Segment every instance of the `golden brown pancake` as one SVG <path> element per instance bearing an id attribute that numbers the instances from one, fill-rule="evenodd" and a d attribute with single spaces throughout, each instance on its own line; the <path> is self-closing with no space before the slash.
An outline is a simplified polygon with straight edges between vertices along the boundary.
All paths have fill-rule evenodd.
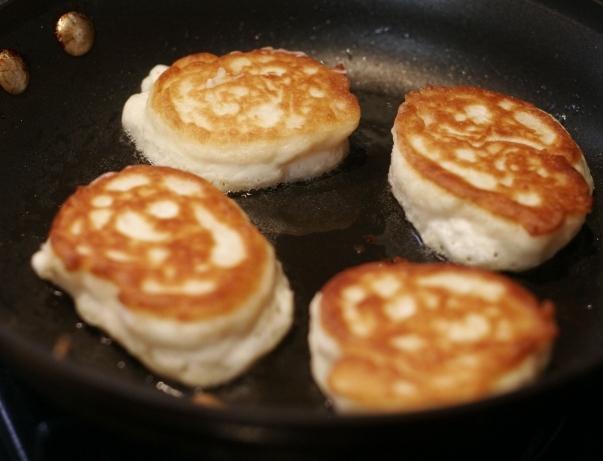
<path id="1" fill-rule="evenodd" d="M 542 369 L 556 333 L 553 304 L 547 301 L 540 303 L 528 292 L 505 277 L 484 271 L 448 264 L 418 264 L 398 262 L 365 264 L 342 272 L 329 281 L 313 301 L 310 341 L 315 379 L 340 410 L 406 411 L 471 401 L 519 386 L 530 380 Z"/>
<path id="2" fill-rule="evenodd" d="M 348 152 L 348 137 L 359 124 L 360 110 L 357 100 L 349 91 L 349 82 L 343 67 L 330 68 L 300 52 L 264 48 L 247 52 L 233 52 L 220 57 L 205 52 L 183 57 L 169 66 L 156 66 L 143 82 L 141 93 L 131 96 L 124 107 L 122 122 L 139 150 L 154 164 L 177 167 L 201 175 L 223 191 L 238 191 L 271 186 L 281 183 L 316 177 L 338 165 Z"/>
<path id="3" fill-rule="evenodd" d="M 108 173 L 75 192 L 61 208 L 53 223 L 48 240 L 33 257 L 32 264 L 39 275 L 63 288 L 73 296 L 79 314 L 88 322 L 105 330 L 135 356 L 156 372 L 188 384 L 206 386 L 220 384 L 241 373 L 256 359 L 277 345 L 292 323 L 292 293 L 272 248 L 236 204 L 204 180 L 194 175 L 170 168 L 140 165 L 129 167 L 118 173 Z"/>
<path id="4" fill-rule="evenodd" d="M 392 132 L 394 136 L 390 180 L 394 194 L 428 245 L 454 261 L 496 269 L 521 270 L 538 264 L 551 256 L 577 232 L 591 208 L 592 181 L 581 150 L 563 127 L 552 117 L 531 104 L 509 96 L 474 87 L 428 87 L 408 94 L 398 112 Z M 487 239 L 488 235 L 499 233 L 503 236 L 485 242 L 476 255 L 471 255 L 470 242 L 453 243 L 465 232 L 473 242 Z M 504 240 L 521 240 L 521 252 L 508 249 L 510 243 Z M 499 230 L 487 229 L 484 220 L 500 223 Z M 501 260 L 495 261 L 494 253 Z"/>

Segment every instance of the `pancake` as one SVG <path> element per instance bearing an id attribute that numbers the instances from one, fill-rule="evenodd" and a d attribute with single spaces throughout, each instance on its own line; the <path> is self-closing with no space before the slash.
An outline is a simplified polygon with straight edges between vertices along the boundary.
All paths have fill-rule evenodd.
<path id="1" fill-rule="evenodd" d="M 502 94 L 471 87 L 429 87 L 409 93 L 399 109 L 392 131 L 394 140 L 389 177 L 393 193 L 426 245 L 452 261 L 490 269 L 520 271 L 536 266 L 550 258 L 571 240 L 581 227 L 591 207 L 593 183 L 583 154 L 566 130 L 551 116 L 528 103 Z"/>
<path id="2" fill-rule="evenodd" d="M 171 166 L 199 174 L 223 191 L 238 191 L 261 188 L 318 176 L 336 167 L 348 152 L 348 137 L 358 126 L 360 115 L 359 103 L 349 90 L 349 82 L 342 67 L 330 68 L 299 52 L 264 48 L 247 52 L 233 52 L 220 57 L 205 52 L 187 56 L 168 66 L 156 66 L 142 83 L 142 92 L 131 96 L 124 106 L 122 121 L 124 128 L 147 159 L 153 164 Z"/>
<path id="3" fill-rule="evenodd" d="M 414 264 L 402 261 L 394 263 L 370 263 L 346 270 L 332 278 L 314 298 L 311 304 L 309 341 L 312 373 L 321 390 L 332 400 L 337 410 L 344 412 L 375 412 L 412 411 L 468 402 L 514 389 L 534 379 L 547 363 L 556 331 L 553 305 L 549 302 L 540 303 L 528 292 L 505 277 L 478 269 L 448 264 Z"/>
<path id="4" fill-rule="evenodd" d="M 73 297 L 77 311 L 85 321 L 104 330 L 153 371 L 189 385 L 210 386 L 228 381 L 245 370 L 259 357 L 275 347 L 292 323 L 292 293 L 272 247 L 250 222 L 237 205 L 208 183 L 194 175 L 166 167 L 130 166 L 118 173 L 104 174 L 87 186 L 79 188 L 64 204 L 55 218 L 47 241 L 33 257 L 32 266 L 39 276 L 60 286 Z"/>

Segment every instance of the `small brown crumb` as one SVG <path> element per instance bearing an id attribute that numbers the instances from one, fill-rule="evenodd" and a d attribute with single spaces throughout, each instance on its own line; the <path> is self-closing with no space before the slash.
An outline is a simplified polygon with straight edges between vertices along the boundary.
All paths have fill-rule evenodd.
<path id="1" fill-rule="evenodd" d="M 67 53 L 73 56 L 81 56 L 89 52 L 93 45 L 95 37 L 95 29 L 90 19 L 82 13 L 72 11 L 64 14 L 58 19 L 55 29 L 55 35 L 57 39 Z"/>
<path id="2" fill-rule="evenodd" d="M 363 240 L 368 244 L 375 244 L 376 242 L 376 236 L 371 234 L 368 234 L 363 236 Z"/>
<path id="3" fill-rule="evenodd" d="M 355 244 L 353 247 L 356 254 L 361 254 L 365 252 L 366 248 L 363 244 Z"/>
<path id="4" fill-rule="evenodd" d="M 59 336 L 54 345 L 52 351 L 53 357 L 57 360 L 64 360 L 68 353 L 71 347 L 71 339 L 69 335 L 65 334 Z"/>
<path id="5" fill-rule="evenodd" d="M 28 86 L 29 82 L 29 73 L 27 67 L 23 59 L 19 54 L 12 50 L 4 49 L 0 51 L 0 85 L 7 93 L 15 95 L 23 93 Z"/>
<path id="6" fill-rule="evenodd" d="M 395 256 L 385 260 L 385 262 L 392 263 L 397 263 L 403 262 L 407 261 L 403 258 L 399 256 Z"/>
<path id="7" fill-rule="evenodd" d="M 214 395 L 206 392 L 199 391 L 194 394 L 191 398 L 192 402 L 197 405 L 208 407 L 212 407 L 217 408 L 224 407 L 224 403 Z"/>

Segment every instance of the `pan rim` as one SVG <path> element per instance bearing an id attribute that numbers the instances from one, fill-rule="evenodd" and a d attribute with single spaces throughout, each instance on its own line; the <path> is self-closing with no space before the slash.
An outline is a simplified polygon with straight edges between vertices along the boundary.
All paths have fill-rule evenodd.
<path id="1" fill-rule="evenodd" d="M 357 415 L 326 414 L 315 411 L 305 411 L 300 407 L 264 407 L 260 406 L 232 407 L 225 409 L 214 409 L 192 404 L 188 399 L 171 398 L 152 388 L 144 389 L 124 380 L 113 379 L 103 374 L 101 370 L 90 367 L 83 367 L 68 361 L 57 361 L 52 355 L 51 351 L 10 331 L 5 323 L 0 330 L 0 354 L 5 362 L 22 373 L 24 366 L 34 363 L 38 372 L 57 380 L 67 380 L 109 396 L 131 401 L 136 405 L 145 405 L 168 410 L 174 413 L 179 412 L 218 422 L 255 425 L 273 427 L 281 426 L 294 427 L 320 427 L 325 428 L 356 425 L 393 424 L 409 423 L 477 412 L 527 400 L 531 398 L 576 382 L 599 369 L 603 369 L 603 359 L 593 359 L 583 362 L 571 369 L 569 373 L 542 376 L 535 382 L 523 388 L 507 393 L 473 402 L 434 409 L 404 413 Z M 541 0 L 527 0 L 551 11 L 559 12 Z M 560 12 L 568 18 L 572 16 Z"/>

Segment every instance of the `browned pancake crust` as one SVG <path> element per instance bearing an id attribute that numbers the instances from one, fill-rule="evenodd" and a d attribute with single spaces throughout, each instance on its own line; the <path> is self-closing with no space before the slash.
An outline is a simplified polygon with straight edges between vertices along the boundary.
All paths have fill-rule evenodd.
<path id="1" fill-rule="evenodd" d="M 140 165 L 128 167 L 121 172 L 105 174 L 87 186 L 80 187 L 65 203 L 53 222 L 49 238 L 53 249 L 69 271 L 86 271 L 117 286 L 120 300 L 126 307 L 161 317 L 188 320 L 204 319 L 226 314 L 237 309 L 244 300 L 257 289 L 261 275 L 269 263 L 269 247 L 264 238 L 250 222 L 236 204 L 204 180 L 194 175 L 170 168 Z M 215 243 L 211 233 L 199 225 L 193 208 L 198 204 L 211 212 L 214 218 L 239 234 L 246 249 L 246 257 L 235 267 L 218 267 L 212 263 L 210 255 Z M 115 224 L 117 217 L 127 211 L 142 214 L 154 231 L 165 234 L 166 238 L 158 242 L 136 240 L 118 231 Z M 201 280 L 215 282 L 215 289 L 203 294 L 150 293 L 143 288 L 148 280 L 175 287 L 188 280 Z M 163 199 L 179 205 L 178 215 L 168 219 L 161 219 L 148 213 L 149 205 Z M 128 175 L 148 177 L 148 183 L 127 191 L 108 190 L 108 183 Z M 165 187 L 163 180 L 168 177 L 176 178 L 198 186 L 199 193 L 180 195 Z M 111 216 L 101 228 L 96 228 L 91 218 L 91 212 L 102 209 L 111 210 Z M 159 248 L 167 251 L 167 256 L 160 262 L 154 262 L 149 253 Z M 98 197 L 110 197 L 111 204 L 103 207 L 92 204 Z"/>
<path id="2" fill-rule="evenodd" d="M 402 155 L 420 175 L 459 197 L 496 215 L 520 224 L 530 234 L 536 236 L 551 232 L 559 228 L 568 216 L 584 215 L 590 211 L 592 199 L 588 185 L 582 175 L 572 167 L 581 161 L 582 152 L 565 129 L 550 116 L 527 102 L 501 94 L 473 87 L 428 87 L 408 94 L 399 109 L 394 128 Z M 490 175 L 496 179 L 498 185 L 490 191 L 476 186 L 441 166 L 446 161 Z M 554 135 L 552 139 L 544 139 L 533 129 L 513 117 L 520 112 L 533 116 Z M 485 105 L 491 113 L 491 119 L 485 123 L 477 123 L 469 117 L 462 120 L 466 107 L 473 104 Z M 439 153 L 437 161 L 417 152 L 408 140 L 413 136 L 420 136 L 429 150 Z M 521 204 L 515 197 L 517 193 L 535 193 L 541 197 L 541 203 L 534 205 Z M 478 153 L 477 161 L 466 161 L 454 152 L 460 148 L 468 148 Z M 531 145 L 513 140 L 505 140 L 499 138 L 521 138 Z M 512 184 L 503 182 L 506 175 L 513 178 Z"/>
<path id="3" fill-rule="evenodd" d="M 150 103 L 155 112 L 174 130 L 201 143 L 222 144 L 271 140 L 335 129 L 340 126 L 357 125 L 360 115 L 360 109 L 356 98 L 349 91 L 349 82 L 342 68 L 330 68 L 301 53 L 268 48 L 246 52 L 235 52 L 219 57 L 205 52 L 187 56 L 175 62 L 156 82 L 151 93 Z M 253 113 L 254 109 L 274 102 L 282 112 L 272 126 L 264 126 Z M 195 105 L 189 114 L 202 116 L 210 126 L 204 127 L 190 120 L 184 120 L 176 105 L 177 100 Z"/>
<path id="4" fill-rule="evenodd" d="M 548 348 L 556 334 L 553 304 L 547 301 L 541 304 L 528 292 L 505 277 L 484 271 L 448 264 L 414 264 L 406 262 L 370 263 L 341 272 L 322 289 L 321 320 L 324 328 L 340 346 L 342 354 L 333 367 L 328 378 L 328 385 L 335 394 L 347 398 L 371 408 L 414 409 L 473 400 L 491 393 L 493 385 L 499 378 L 519 365 L 523 360 Z M 472 291 L 463 294 L 453 293 L 441 286 L 421 285 L 429 277 L 443 274 L 469 277 L 502 287 L 501 295 L 495 300 L 485 300 Z M 446 332 L 475 320 L 473 316 L 483 317 L 489 325 L 487 334 L 478 335 L 465 341 L 452 340 Z M 386 303 L 399 296 L 407 296 L 415 302 L 416 312 L 395 320 L 387 314 Z M 362 287 L 367 296 L 356 305 L 356 314 L 346 316 L 346 289 L 353 286 Z M 374 289 L 373 281 L 392 276 L 399 282 L 398 290 L 386 299 Z M 360 334 L 353 327 L 354 318 L 372 327 Z M 407 342 L 400 347 L 395 345 L 396 339 Z"/>

